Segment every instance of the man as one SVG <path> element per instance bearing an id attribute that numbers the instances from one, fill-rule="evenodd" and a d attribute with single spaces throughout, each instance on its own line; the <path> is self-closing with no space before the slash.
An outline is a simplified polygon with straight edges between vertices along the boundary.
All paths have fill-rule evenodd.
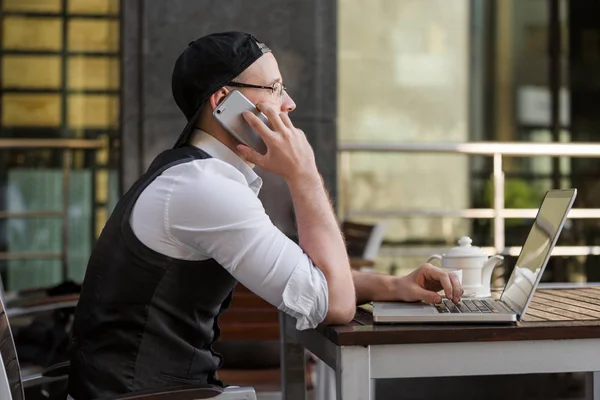
<path id="1" fill-rule="evenodd" d="M 297 107 L 286 90 L 274 56 L 267 47 L 248 33 L 230 32 L 206 36 L 191 43 L 178 59 L 174 67 L 172 87 L 175 100 L 189 122 L 173 148 L 156 157 L 147 171 L 120 200 L 104 229 L 91 255 L 74 323 L 69 392 L 75 400 L 95 398 L 133 391 L 185 384 L 221 384 L 214 376 L 222 361 L 210 346 L 219 338 L 217 316 L 229 306 L 232 290 L 238 281 L 280 309 L 296 318 L 298 329 L 308 329 L 320 324 L 344 324 L 352 320 L 357 302 L 375 300 L 442 301 L 436 291 L 443 289 L 447 297 L 458 301 L 463 292 L 457 278 L 427 264 L 403 278 L 351 271 L 343 239 L 321 178 L 317 170 L 313 152 L 303 132 L 295 127 L 287 115 Z M 242 91 L 269 119 L 272 130 L 251 114 L 243 116 L 265 141 L 268 151 L 262 155 L 240 144 L 218 124 L 211 113 L 233 88 Z M 262 182 L 252 169 L 253 164 L 282 177 L 289 187 L 296 215 L 299 246 L 288 238 L 271 223 L 257 197 Z"/>

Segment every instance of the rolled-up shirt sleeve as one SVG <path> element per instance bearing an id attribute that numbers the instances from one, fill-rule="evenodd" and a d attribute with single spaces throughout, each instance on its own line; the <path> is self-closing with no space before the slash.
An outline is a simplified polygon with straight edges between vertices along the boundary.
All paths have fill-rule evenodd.
<path id="1" fill-rule="evenodd" d="M 307 329 L 315 327 L 325 319 L 328 307 L 328 288 L 325 276 L 302 249 L 273 225 L 256 194 L 236 177 L 236 171 L 229 178 L 208 176 L 191 184 L 184 181 L 177 183 L 171 192 L 165 212 L 164 220 L 169 239 L 192 250 L 203 258 L 213 258 L 230 273 L 236 280 L 280 310 L 289 314 L 297 320 L 297 329 Z"/>
<path id="2" fill-rule="evenodd" d="M 326 280 L 321 270 L 313 266 L 307 256 L 306 259 L 299 262 L 294 269 L 282 294 L 282 303 L 279 309 L 296 318 L 297 321 L 296 328 L 300 330 L 313 328 L 325 319 L 328 307 L 328 289 Z M 304 289 L 308 288 L 313 288 L 308 292 Z"/>

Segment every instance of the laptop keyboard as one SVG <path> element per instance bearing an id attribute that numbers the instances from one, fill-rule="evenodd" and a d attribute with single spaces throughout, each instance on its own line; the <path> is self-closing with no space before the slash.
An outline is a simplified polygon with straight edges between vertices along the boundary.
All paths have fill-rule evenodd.
<path id="1" fill-rule="evenodd" d="M 444 300 L 442 304 L 438 304 L 434 305 L 439 313 L 498 313 L 502 311 L 494 305 L 494 301 L 486 300 L 477 300 L 463 299 L 457 304 L 456 304 L 449 300 Z"/>

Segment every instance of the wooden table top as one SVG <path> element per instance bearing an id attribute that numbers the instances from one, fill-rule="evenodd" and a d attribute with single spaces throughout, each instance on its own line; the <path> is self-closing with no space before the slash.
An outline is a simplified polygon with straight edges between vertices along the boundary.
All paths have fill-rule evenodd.
<path id="1" fill-rule="evenodd" d="M 320 326 L 316 329 L 337 345 L 364 345 L 465 342 L 573 339 L 600 338 L 600 286 L 595 287 L 588 286 L 579 288 L 559 289 L 538 289 L 522 321 L 516 324 L 404 324 L 374 325 L 371 313 L 361 308 L 358 309 L 354 320 L 351 324 L 343 326 Z"/>

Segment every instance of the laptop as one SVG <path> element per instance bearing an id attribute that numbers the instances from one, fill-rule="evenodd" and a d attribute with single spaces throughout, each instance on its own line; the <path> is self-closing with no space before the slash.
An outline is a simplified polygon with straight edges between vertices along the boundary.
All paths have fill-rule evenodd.
<path id="1" fill-rule="evenodd" d="M 565 190 L 551 190 L 546 193 L 511 275 L 499 299 L 474 299 L 464 298 L 457 305 L 445 298 L 442 304 L 434 305 L 425 303 L 373 302 L 373 319 L 375 323 L 438 323 L 442 322 L 461 323 L 508 323 L 520 321 L 524 316 L 562 229 L 576 196 L 576 188 Z"/>

